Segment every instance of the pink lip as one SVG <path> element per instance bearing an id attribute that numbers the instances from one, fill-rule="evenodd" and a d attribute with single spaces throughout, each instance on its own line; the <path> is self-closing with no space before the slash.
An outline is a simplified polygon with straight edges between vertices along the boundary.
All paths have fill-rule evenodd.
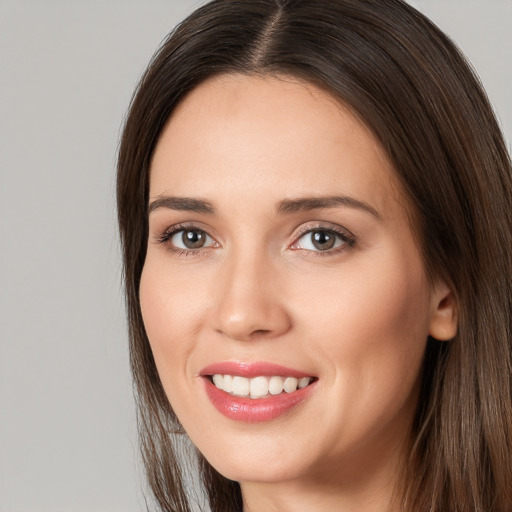
<path id="1" fill-rule="evenodd" d="M 211 382 L 209 376 L 216 374 L 223 374 L 236 375 L 250 378 L 260 376 L 292 376 L 298 378 L 312 376 L 303 372 L 271 363 L 261 362 L 251 363 L 227 361 L 210 365 L 200 371 L 207 396 L 218 411 L 228 418 L 233 420 L 250 423 L 268 421 L 278 417 L 294 408 L 306 400 L 314 390 L 317 384 L 316 380 L 306 387 L 290 393 L 284 392 L 278 395 L 255 399 L 234 396 L 219 389 Z"/>
<path id="2" fill-rule="evenodd" d="M 199 372 L 201 376 L 220 374 L 227 374 L 235 376 L 242 376 L 247 378 L 251 378 L 259 376 L 277 376 L 301 378 L 310 376 L 312 375 L 297 370 L 272 363 L 266 362 L 256 362 L 252 363 L 246 362 L 225 361 L 223 362 L 215 363 L 207 366 Z"/>

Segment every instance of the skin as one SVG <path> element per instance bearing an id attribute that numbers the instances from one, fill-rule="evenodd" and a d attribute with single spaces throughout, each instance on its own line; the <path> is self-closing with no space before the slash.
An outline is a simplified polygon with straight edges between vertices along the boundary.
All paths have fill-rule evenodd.
<path id="1" fill-rule="evenodd" d="M 230 75 L 209 80 L 192 91 L 173 114 L 162 133 L 151 164 L 150 203 L 168 196 L 208 200 L 215 208 L 215 214 L 159 206 L 150 211 L 148 249 L 140 287 L 140 299 L 144 321 L 162 383 L 171 404 L 193 442 L 220 473 L 241 483 L 245 511 L 392 511 L 391 499 L 417 400 L 419 374 L 428 334 L 447 340 L 456 333 L 456 315 L 451 292 L 443 282 L 429 284 L 406 210 L 406 202 L 387 156 L 368 129 L 345 107 L 327 93 L 297 79 Z M 220 415 L 206 396 L 200 370 L 213 362 L 224 361 L 267 361 L 295 368 L 319 379 L 308 400 L 280 417 L 262 423 L 241 423 Z M 283 200 L 344 195 L 367 205 L 372 211 L 349 204 L 279 213 L 276 208 Z M 162 242 L 171 227 L 182 225 L 208 234 L 203 248 L 180 250 L 181 233 Z M 337 237 L 334 249 L 318 250 L 306 230 L 338 230 L 353 237 L 351 244 Z"/>

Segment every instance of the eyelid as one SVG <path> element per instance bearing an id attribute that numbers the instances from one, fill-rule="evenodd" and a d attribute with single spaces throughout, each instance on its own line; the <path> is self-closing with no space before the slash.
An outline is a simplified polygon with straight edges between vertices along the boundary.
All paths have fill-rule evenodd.
<path id="1" fill-rule="evenodd" d="M 178 253 L 181 255 L 194 254 L 198 254 L 213 247 L 214 248 L 219 247 L 220 245 L 216 238 L 210 234 L 210 230 L 202 226 L 198 223 L 192 222 L 180 222 L 182 223 L 173 224 L 162 231 L 154 235 L 155 242 L 159 244 L 164 245 L 172 252 Z M 178 233 L 182 231 L 200 231 L 206 234 L 214 243 L 206 246 L 193 249 L 191 248 L 181 248 L 171 244 L 170 240 Z"/>
<path id="2" fill-rule="evenodd" d="M 327 222 L 316 222 L 312 224 L 310 223 L 299 227 L 293 235 L 293 242 L 288 245 L 288 249 L 312 253 L 316 256 L 331 255 L 342 251 L 354 246 L 358 238 L 347 229 L 341 226 Z M 220 245 L 215 236 L 211 234 L 211 230 L 196 222 L 181 222 L 170 226 L 158 233 L 154 235 L 155 242 L 165 246 L 172 252 L 178 253 L 181 255 L 198 255 L 203 251 L 220 247 Z M 324 251 L 318 250 L 306 249 L 299 247 L 294 247 L 303 236 L 316 231 L 326 231 L 332 233 L 344 242 L 342 246 L 329 249 Z M 196 248 L 180 248 L 170 243 L 170 239 L 178 233 L 186 230 L 203 232 L 214 242 L 207 246 Z"/>
<path id="3" fill-rule="evenodd" d="M 293 236 L 293 242 L 289 246 L 291 250 L 302 250 L 314 253 L 317 255 L 329 255 L 346 249 L 355 245 L 357 241 L 357 237 L 347 229 L 338 225 L 329 223 L 317 222 L 312 225 L 310 224 L 302 226 L 298 230 Z M 326 231 L 332 233 L 338 237 L 345 243 L 340 247 L 334 248 L 323 251 L 317 250 L 305 249 L 298 247 L 294 247 L 300 239 L 309 233 L 312 233 L 316 231 Z"/>

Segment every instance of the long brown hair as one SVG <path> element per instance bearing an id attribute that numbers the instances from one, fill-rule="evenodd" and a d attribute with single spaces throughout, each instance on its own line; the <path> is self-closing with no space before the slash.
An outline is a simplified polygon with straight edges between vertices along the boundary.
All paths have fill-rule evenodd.
<path id="1" fill-rule="evenodd" d="M 475 74 L 452 42 L 426 18 L 401 0 L 216 0 L 201 7 L 173 31 L 152 60 L 133 97 L 120 146 L 118 165 L 118 213 L 123 252 L 132 369 L 138 405 L 141 447 L 151 489 L 162 511 L 190 511 L 189 499 L 183 483 L 183 468 L 178 456 L 180 428 L 160 382 L 142 320 L 138 295 L 148 236 L 147 208 L 150 160 L 160 133 L 176 105 L 198 84 L 214 75 L 230 73 L 290 75 L 320 86 L 349 106 L 372 131 L 388 154 L 412 205 L 412 221 L 429 275 L 449 281 L 456 296 L 459 318 L 458 335 L 447 343 L 429 339 L 423 367 L 422 391 L 411 437 L 411 449 L 403 476 L 402 503 L 403 510 L 440 512 L 461 511 L 511 512 L 512 508 L 512 453 L 511 226 L 512 182 L 510 159 L 490 104 Z M 226 480 L 199 455 L 198 465 L 212 510 L 230 512 L 243 509 L 239 484 Z"/>

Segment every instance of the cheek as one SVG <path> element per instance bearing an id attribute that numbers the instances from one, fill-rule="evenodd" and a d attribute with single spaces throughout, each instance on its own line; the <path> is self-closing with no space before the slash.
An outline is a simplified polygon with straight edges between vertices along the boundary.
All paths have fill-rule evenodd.
<path id="1" fill-rule="evenodd" d="M 327 388 L 331 387 L 339 399 L 333 400 L 341 416 L 345 418 L 349 415 L 354 418 L 353 425 L 373 422 L 380 418 L 387 421 L 413 399 L 428 335 L 429 315 L 429 289 L 421 268 L 407 270 L 407 264 L 386 265 L 384 260 L 379 266 L 366 267 L 365 272 L 354 269 L 334 281 L 320 282 L 303 305 L 305 329 L 307 322 L 310 327 L 310 339 L 316 339 L 318 361 L 329 361 L 330 368 L 325 384 Z"/>
<path id="2" fill-rule="evenodd" d="M 150 344 L 158 374 L 168 400 L 181 423 L 187 425 L 193 422 L 198 413 L 195 408 L 191 409 L 190 404 L 195 402 L 193 392 L 197 380 L 189 367 L 197 343 L 198 321 L 201 300 L 206 294 L 197 289 L 199 283 L 169 269 L 169 263 L 153 254 L 149 254 L 141 276 L 140 289 L 140 304 L 145 328 Z"/>
<path id="3" fill-rule="evenodd" d="M 140 288 L 140 303 L 145 326 L 150 340 L 166 340 L 179 343 L 179 339 L 173 339 L 171 334 L 193 329 L 194 319 L 198 317 L 207 305 L 209 294 L 206 289 L 207 283 L 201 276 L 205 272 L 192 268 L 176 269 L 168 260 L 165 255 L 155 254 L 150 251 L 147 256 L 141 277 Z"/>
<path id="4" fill-rule="evenodd" d="M 140 289 L 140 304 L 145 328 L 153 351 L 155 355 L 166 346 L 165 340 L 169 340 L 173 338 L 173 332 L 176 328 L 176 324 L 171 321 L 173 314 L 171 314 L 173 305 L 172 293 L 170 297 L 168 283 L 164 276 L 158 272 L 158 269 L 153 265 L 146 263 L 141 276 Z"/>
<path id="5" fill-rule="evenodd" d="M 148 257 L 142 273 L 140 287 L 140 305 L 146 331 L 160 376 L 165 388 L 167 381 L 171 379 L 175 380 L 185 372 L 189 353 L 194 349 L 194 339 L 191 335 L 199 306 L 198 302 L 203 294 L 197 293 L 192 283 L 169 272 L 168 265 L 162 264 L 155 258 Z"/>

